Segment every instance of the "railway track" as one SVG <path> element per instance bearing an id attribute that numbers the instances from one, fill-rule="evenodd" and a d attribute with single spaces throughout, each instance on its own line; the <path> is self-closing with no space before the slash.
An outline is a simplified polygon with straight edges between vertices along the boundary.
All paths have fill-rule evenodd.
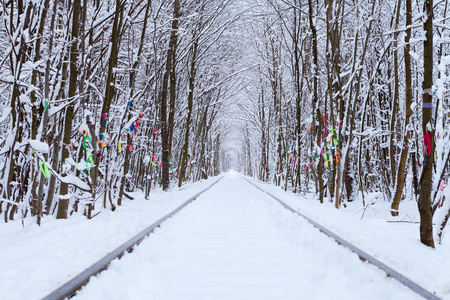
<path id="1" fill-rule="evenodd" d="M 293 213 L 298 215 L 305 219 L 312 225 L 318 229 L 319 231 L 335 240 L 338 244 L 349 249 L 353 252 L 357 254 L 362 261 L 365 261 L 377 267 L 381 270 L 386 273 L 387 276 L 392 278 L 396 280 L 404 285 L 413 291 L 426 299 L 438 300 L 441 299 L 434 294 L 419 285 L 406 277 L 375 258 L 352 244 L 342 238 L 328 229 L 319 224 L 288 205 L 277 197 L 266 191 L 261 188 L 246 178 L 242 177 L 244 179 L 259 190 L 271 197 L 278 202 L 285 208 Z"/>
<path id="2" fill-rule="evenodd" d="M 131 252 L 135 246 L 139 245 L 144 239 L 152 233 L 155 228 L 159 227 L 165 221 L 173 216 L 184 208 L 202 194 L 219 182 L 223 176 L 208 187 L 186 201 L 177 208 L 148 227 L 84 271 L 42 299 L 48 300 L 53 299 L 64 299 L 73 297 L 77 292 L 80 289 L 89 282 L 90 277 L 98 274 L 108 268 L 109 264 L 115 259 L 123 256 L 125 252 Z M 261 188 L 253 182 L 242 176 L 248 183 L 275 200 L 286 209 L 299 216 L 305 219 L 321 232 L 335 240 L 338 244 L 349 249 L 358 255 L 360 259 L 369 263 L 377 267 L 384 272 L 388 276 L 398 281 L 419 295 L 427 299 L 441 299 L 434 294 L 430 292 L 408 278 L 384 264 L 362 250 L 358 248 L 296 210 L 275 196 Z"/>
<path id="3" fill-rule="evenodd" d="M 74 296 L 78 290 L 88 283 L 89 279 L 93 276 L 95 276 L 108 268 L 109 264 L 115 259 L 119 259 L 127 252 L 132 252 L 133 248 L 138 245 L 158 227 L 165 221 L 173 216 L 195 200 L 202 194 L 207 191 L 221 180 L 223 176 L 206 188 L 190 198 L 177 208 L 155 222 L 123 244 L 98 261 L 66 283 L 46 296 L 41 300 L 56 300 L 70 298 Z"/>

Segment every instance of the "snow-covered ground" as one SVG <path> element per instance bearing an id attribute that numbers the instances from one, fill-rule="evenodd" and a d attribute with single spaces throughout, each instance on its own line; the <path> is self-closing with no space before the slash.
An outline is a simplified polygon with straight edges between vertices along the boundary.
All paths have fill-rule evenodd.
<path id="1" fill-rule="evenodd" d="M 448 225 L 441 245 L 437 243 L 437 237 L 435 237 L 435 250 L 420 244 L 419 229 L 419 214 L 416 201 L 404 201 L 400 202 L 399 217 L 395 218 L 390 215 L 390 202 L 384 200 L 381 195 L 372 194 L 365 198 L 367 207 L 363 207 L 361 198 L 353 202 L 346 203 L 347 207 L 337 210 L 332 203 L 327 202 L 320 204 L 312 194 L 302 195 L 286 192 L 278 187 L 249 179 L 259 186 L 285 202 L 293 208 L 322 225 L 405 276 L 420 285 L 444 299 L 450 299 L 450 238 L 448 234 L 450 230 Z M 434 226 L 434 234 L 438 229 L 438 225 Z"/>
<path id="2" fill-rule="evenodd" d="M 290 212 L 248 183 L 238 175 L 229 175 L 175 217 L 168 221 L 130 255 L 126 255 L 121 261 L 115 261 L 108 270 L 91 281 L 74 299 L 259 299 L 415 299 L 419 297 L 396 281 L 388 278 L 376 268 L 366 263 L 362 263 L 357 256 L 314 229 L 306 221 Z"/>
<path id="3" fill-rule="evenodd" d="M 301 218 L 289 212 L 271 198 L 257 190 L 236 173 L 228 173 L 220 182 L 175 216 L 167 221 L 131 253 L 112 263 L 108 270 L 95 278 L 76 296 L 80 299 L 418 299 L 417 295 L 369 264 L 361 262 L 357 256 L 319 232 Z M 67 220 L 56 220 L 47 217 L 40 228 L 28 218 L 23 229 L 20 221 L 0 225 L 0 299 L 40 299 L 195 194 L 218 179 L 213 178 L 206 181 L 188 185 L 181 190 L 175 189 L 169 193 L 155 192 L 148 201 L 139 196 L 133 201 L 128 201 L 115 212 L 104 211 L 92 220 L 87 220 L 82 216 L 74 216 Z M 338 211 L 329 203 L 320 204 L 309 196 L 305 197 L 285 192 L 278 187 L 254 181 L 259 185 L 310 217 L 341 236 L 444 299 L 450 299 L 450 241 L 433 250 L 421 245 L 418 239 L 418 224 L 388 223 L 389 203 L 379 201 L 368 207 L 361 221 L 362 205 L 356 201 Z M 417 210 L 415 203 L 401 202 L 400 211 L 414 220 Z"/>
<path id="4" fill-rule="evenodd" d="M 158 191 L 151 193 L 150 200 L 145 200 L 142 194 L 136 193 L 136 199 L 131 201 L 127 200 L 114 212 L 105 210 L 91 220 L 87 220 L 83 215 L 73 216 L 66 220 L 56 220 L 52 217 L 44 217 L 41 228 L 37 226 L 35 220 L 30 218 L 26 219 L 24 228 L 20 220 L 0 225 L 0 299 L 11 300 L 21 299 L 25 300 L 42 298 L 72 278 L 147 227 L 217 180 L 219 178 L 213 178 L 193 184 L 188 184 L 180 189 L 174 188 L 168 193 Z"/>

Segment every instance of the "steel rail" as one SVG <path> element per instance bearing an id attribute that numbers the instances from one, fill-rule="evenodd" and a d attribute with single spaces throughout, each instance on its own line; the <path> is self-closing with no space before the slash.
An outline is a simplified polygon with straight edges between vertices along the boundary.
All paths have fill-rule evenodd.
<path id="1" fill-rule="evenodd" d="M 393 278 L 424 298 L 434 300 L 440 300 L 441 298 L 427 290 L 411 280 L 406 277 L 375 258 L 342 238 L 328 229 L 324 227 L 298 211 L 294 209 L 278 198 L 270 193 L 264 190 L 246 178 L 242 177 L 244 179 L 249 183 L 264 193 L 268 195 L 280 203 L 283 207 L 307 220 L 313 226 L 326 235 L 332 238 L 339 244 L 349 249 L 353 252 L 357 254 L 362 261 L 366 261 L 371 264 L 377 267 L 386 273 L 388 277 L 392 277 Z"/>
<path id="2" fill-rule="evenodd" d="M 135 246 L 139 245 L 144 239 L 152 233 L 155 228 L 160 227 L 161 223 L 170 218 L 196 199 L 198 196 L 207 191 L 223 178 L 223 176 L 212 184 L 189 199 L 177 208 L 158 220 L 154 223 L 108 254 L 85 270 L 63 285 L 46 296 L 41 300 L 56 300 L 70 298 L 74 296 L 78 290 L 88 283 L 90 277 L 94 276 L 105 270 L 113 260 L 117 258 L 120 259 L 125 252 L 131 252 Z"/>

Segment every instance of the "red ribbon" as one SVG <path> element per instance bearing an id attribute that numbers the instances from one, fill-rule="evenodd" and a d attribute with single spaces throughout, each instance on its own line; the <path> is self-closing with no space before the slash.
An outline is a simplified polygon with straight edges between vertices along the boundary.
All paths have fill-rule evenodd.
<path id="1" fill-rule="evenodd" d="M 425 134 L 424 139 L 423 146 L 423 151 L 425 154 L 425 147 L 427 147 L 427 155 L 430 155 L 432 150 L 431 141 L 431 136 L 429 132 L 427 131 Z"/>

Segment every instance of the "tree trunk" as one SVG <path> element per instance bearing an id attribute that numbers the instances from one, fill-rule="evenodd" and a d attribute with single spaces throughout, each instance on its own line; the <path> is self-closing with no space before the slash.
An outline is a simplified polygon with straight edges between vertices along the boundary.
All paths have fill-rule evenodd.
<path id="1" fill-rule="evenodd" d="M 412 15 L 411 0 L 406 0 L 406 25 L 405 48 L 404 52 L 405 70 L 405 123 L 403 144 L 401 153 L 400 162 L 397 175 L 393 200 L 391 207 L 391 216 L 398 216 L 398 211 L 404 185 L 405 177 L 405 170 L 408 152 L 409 152 L 409 141 L 411 134 L 411 132 L 408 127 L 410 118 L 412 114 L 411 108 L 412 94 L 411 57 L 410 59 L 410 43 L 411 33 Z"/>
<path id="2" fill-rule="evenodd" d="M 73 5 L 73 14 L 72 25 L 70 59 L 70 66 L 69 89 L 68 93 L 69 101 L 72 101 L 76 94 L 77 80 L 78 45 L 79 27 L 79 20 L 81 8 L 81 0 L 74 0 Z M 65 164 L 65 160 L 70 156 L 70 145 L 72 130 L 72 121 L 74 110 L 74 105 L 73 102 L 66 107 L 63 142 L 62 155 L 62 163 Z M 67 219 L 67 212 L 69 204 L 68 193 L 68 184 L 61 181 L 60 190 L 60 196 L 57 215 L 57 219 Z"/>
<path id="3" fill-rule="evenodd" d="M 392 108 L 391 112 L 390 129 L 389 154 L 390 168 L 391 172 L 390 174 L 391 180 L 391 184 L 395 186 L 396 180 L 395 165 L 395 156 L 396 152 L 394 143 L 395 139 L 395 127 L 399 98 L 399 76 L 398 49 L 398 31 L 397 33 L 400 14 L 401 4 L 401 0 L 398 0 L 394 28 L 394 40 L 393 44 L 394 48 L 394 93 Z"/>
<path id="4" fill-rule="evenodd" d="M 134 61 L 132 68 L 130 72 L 130 97 L 129 102 L 133 98 L 134 94 L 136 74 L 136 71 L 139 66 L 144 44 L 147 26 L 149 12 L 151 5 L 151 0 L 148 0 L 146 7 L 144 18 L 143 27 L 141 33 L 140 42 L 138 50 L 136 55 L 137 57 L 136 61 Z M 124 193 L 126 182 L 126 176 L 129 171 L 129 161 L 131 158 L 131 151 L 126 146 L 125 151 L 125 158 L 123 167 L 123 171 L 120 185 L 119 190 L 119 196 L 117 202 L 118 205 L 121 205 Z M 131 145 L 132 141 L 131 137 L 127 136 L 127 145 Z M 132 101 L 130 106 L 127 105 L 127 110 L 132 108 L 134 104 Z M 128 122 L 131 118 L 131 115 L 128 115 Z M 118 138 L 120 141 L 120 132 Z"/>
<path id="5" fill-rule="evenodd" d="M 189 138 L 191 118 L 193 103 L 193 94 L 195 85 L 194 84 L 195 80 L 196 60 L 198 44 L 198 37 L 194 42 L 192 53 L 191 67 L 189 81 L 188 108 L 188 114 L 186 120 L 185 130 L 184 145 L 183 144 L 180 166 L 179 180 L 178 185 L 180 188 L 185 179 L 186 168 L 187 164 L 187 158 L 189 147 Z"/>
<path id="6" fill-rule="evenodd" d="M 162 155 L 162 184 L 163 190 L 167 190 L 169 187 L 169 142 L 167 118 L 167 103 L 168 83 L 170 74 L 172 71 L 172 64 L 175 50 L 177 42 L 177 36 L 178 26 L 180 14 L 180 4 L 179 0 L 174 0 L 174 11 L 172 23 L 172 29 L 169 43 L 169 47 L 167 53 L 166 70 L 163 78 L 163 82 L 161 96 L 161 115 L 160 119 L 161 123 Z"/>
<path id="7" fill-rule="evenodd" d="M 420 216 L 420 238 L 422 243 L 430 247 L 434 248 L 432 220 L 433 215 L 432 213 L 431 198 L 432 182 L 434 159 L 434 130 L 432 127 L 432 103 L 433 61 L 433 0 L 425 0 L 424 7 L 424 29 L 426 38 L 424 42 L 424 77 L 422 85 L 423 92 L 422 125 L 422 129 L 424 137 L 424 157 L 425 161 L 423 165 L 423 169 L 420 181 L 420 192 L 418 205 Z"/>
<path id="8" fill-rule="evenodd" d="M 312 37 L 313 66 L 313 101 L 312 105 L 313 117 L 314 128 L 311 130 L 315 133 L 316 141 L 312 141 L 318 145 L 319 147 L 322 143 L 322 128 L 323 130 L 322 121 L 322 115 L 320 112 L 318 104 L 318 54 L 317 35 L 317 31 L 313 19 L 313 7 L 312 0 L 308 0 L 309 12 L 309 21 Z M 319 157 L 319 162 L 317 166 L 317 174 L 319 194 L 319 201 L 323 203 L 324 188 L 323 175 L 323 161 L 322 157 L 318 152 L 317 156 Z"/>
<path id="9" fill-rule="evenodd" d="M 170 80 L 169 91 L 169 107 L 168 130 L 168 138 L 169 160 L 172 156 L 172 145 L 173 141 L 174 121 L 175 112 L 176 92 L 176 63 L 177 42 L 175 40 L 174 47 L 172 57 L 172 64 L 169 78 Z"/>

